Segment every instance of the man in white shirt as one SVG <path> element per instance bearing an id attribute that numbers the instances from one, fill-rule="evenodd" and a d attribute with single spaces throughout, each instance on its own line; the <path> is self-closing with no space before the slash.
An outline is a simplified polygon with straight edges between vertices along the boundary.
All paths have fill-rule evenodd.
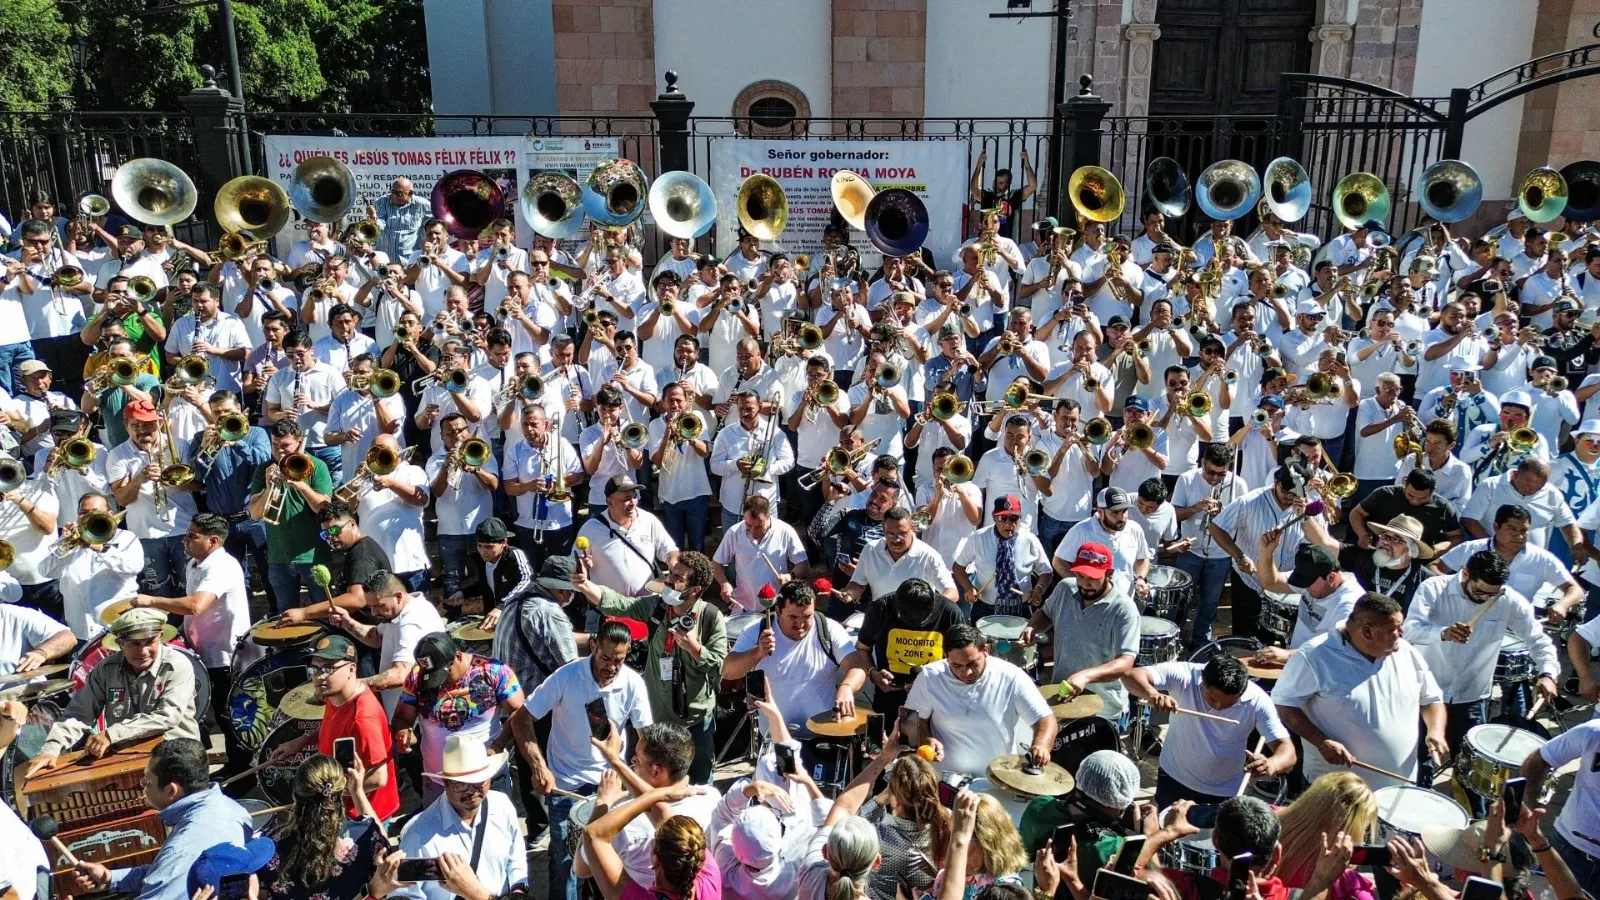
<path id="1" fill-rule="evenodd" d="M 1210 443 L 1201 455 L 1199 467 L 1179 477 L 1171 499 L 1175 514 L 1179 522 L 1179 536 L 1190 543 L 1178 556 L 1175 566 L 1190 576 L 1196 589 L 1195 604 L 1196 610 L 1188 644 L 1192 649 L 1212 641 L 1212 628 L 1230 567 L 1228 553 L 1211 537 L 1210 524 L 1222 509 L 1248 492 L 1248 487 L 1232 469 L 1237 450 L 1223 443 Z"/>
<path id="2" fill-rule="evenodd" d="M 338 447 L 328 446 L 326 439 L 329 412 L 335 399 L 347 386 L 342 374 L 314 357 L 312 339 L 303 329 L 295 328 L 284 338 L 283 347 L 291 366 L 277 372 L 268 383 L 265 393 L 266 417 L 269 424 L 285 420 L 296 423 L 305 435 L 305 452 L 317 457 L 328 467 L 330 476 L 336 484 L 342 480 L 342 455 Z"/>
<path id="3" fill-rule="evenodd" d="M 100 610 L 113 602 L 134 597 L 138 592 L 138 579 L 144 568 L 143 546 L 131 531 L 118 528 L 105 544 L 83 545 L 75 536 L 84 518 L 92 514 L 111 515 L 110 499 L 105 493 L 89 492 L 79 498 L 76 508 L 77 521 L 63 526 L 40 565 L 41 574 L 55 581 L 62 597 L 65 622 L 79 641 L 91 641 L 106 629 L 99 615 Z M 57 552 L 68 539 L 77 546 L 64 552 Z"/>
<path id="4" fill-rule="evenodd" d="M 349 367 L 348 388 L 336 397 L 330 409 L 325 439 L 328 444 L 340 448 L 343 471 L 355 475 L 377 437 L 383 434 L 398 436 L 403 434 L 405 412 L 404 397 L 398 392 L 380 400 L 371 393 L 371 378 L 376 366 L 376 357 L 371 354 L 362 354 L 352 360 Z"/>
<path id="5" fill-rule="evenodd" d="M 465 287 L 469 280 L 472 264 L 463 254 L 451 246 L 445 224 L 439 219 L 430 219 L 424 225 L 424 240 L 407 262 L 406 283 L 415 286 L 425 308 L 420 318 L 429 320 L 444 308 L 447 290 L 452 287 Z"/>
<path id="6" fill-rule="evenodd" d="M 458 607 L 462 602 L 461 587 L 468 574 L 469 560 L 474 553 L 476 528 L 491 514 L 493 492 L 499 487 L 499 465 L 492 452 L 482 466 L 468 466 L 456 459 L 461 443 L 469 437 L 469 430 L 465 419 L 455 413 L 441 421 L 442 447 L 426 463 L 425 474 L 428 481 L 427 493 L 436 499 L 437 530 L 442 566 L 442 582 L 444 602 L 447 607 Z M 392 558 L 397 552 L 395 545 L 388 545 Z M 382 533 L 373 536 L 383 540 Z M 397 558 L 396 569 L 402 565 Z"/>
<path id="7" fill-rule="evenodd" d="M 443 619 L 425 594 L 408 592 L 406 585 L 389 571 L 380 570 L 369 577 L 363 585 L 367 611 L 377 624 L 358 622 L 342 607 L 332 604 L 328 616 L 329 623 L 345 632 L 365 646 L 380 649 L 378 673 L 365 679 L 369 687 L 381 693 L 386 713 L 391 717 L 402 692 L 402 688 L 415 663 L 415 647 L 424 635 L 447 630 Z"/>
<path id="8" fill-rule="evenodd" d="M 363 530 L 379 542 L 388 552 L 394 573 L 413 592 L 426 592 L 430 564 L 425 547 L 423 517 L 431 497 L 429 488 L 432 481 L 422 467 L 408 461 L 395 435 L 385 434 L 375 438 L 374 446 L 387 449 L 400 460 L 398 467 L 386 476 L 370 472 L 369 489 L 361 495 L 356 511 Z M 461 478 L 477 478 L 480 467 L 462 464 L 458 467 Z M 490 452 L 485 467 L 492 465 L 493 456 Z"/>
<path id="9" fill-rule="evenodd" d="M 1400 401 L 1401 383 L 1399 376 L 1390 371 L 1377 376 L 1374 395 L 1363 399 L 1357 407 L 1353 475 L 1358 479 L 1358 491 L 1351 499 L 1352 504 L 1359 504 L 1365 496 L 1380 487 L 1395 483 L 1395 474 L 1401 464 L 1394 454 L 1394 440 L 1404 431 L 1415 433 L 1421 429 L 1420 421 L 1414 408 Z"/>
<path id="10" fill-rule="evenodd" d="M 732 645 L 722 673 L 725 680 L 742 681 L 751 670 L 765 671 L 772 701 L 789 720 L 800 722 L 833 711 L 847 717 L 855 715 L 855 691 L 865 685 L 866 670 L 843 665 L 854 649 L 854 640 L 841 623 L 816 611 L 816 592 L 810 583 L 796 580 L 781 587 L 770 619 L 751 623 L 741 634 L 728 636 Z"/>
<path id="11" fill-rule="evenodd" d="M 945 658 L 925 667 L 913 683 L 904 706 L 919 717 L 904 736 L 912 746 L 930 745 L 935 757 L 935 765 L 940 771 L 980 777 L 996 757 L 1017 753 L 1019 744 L 1027 744 L 1025 760 L 1038 767 L 1048 761 L 1057 733 L 1057 722 L 1042 694 L 1023 670 L 1005 660 L 989 656 L 986 637 L 973 626 L 964 623 L 950 627 L 943 636 Z"/>
<path id="12" fill-rule="evenodd" d="M 1355 606 L 1346 622 L 1313 638 L 1291 657 L 1271 695 L 1286 726 L 1303 740 L 1305 780 L 1312 781 L 1329 771 L 1352 770 L 1373 788 L 1414 784 L 1418 750 L 1417 723 L 1419 714 L 1424 724 L 1426 752 L 1439 759 L 1448 758 L 1450 748 L 1445 736 L 1446 711 L 1441 690 L 1420 651 L 1403 638 L 1404 613 L 1395 599 L 1368 592 Z M 1405 776 L 1403 782 L 1351 764 L 1356 760 Z"/>
<path id="13" fill-rule="evenodd" d="M 409 820 L 401 833 L 400 848 L 407 858 L 446 858 L 444 878 L 396 885 L 386 896 L 400 900 L 450 900 L 457 895 L 454 888 L 484 896 L 503 896 L 528 885 L 527 848 L 517 811 L 509 795 L 491 788 L 491 782 L 500 775 L 509 757 L 505 752 L 489 754 L 480 738 L 464 734 L 451 734 L 446 740 L 441 771 L 426 774 L 445 783 L 443 794 Z M 374 891 L 388 885 L 381 876 L 374 881 Z"/>
<path id="14" fill-rule="evenodd" d="M 573 489 L 581 485 L 584 477 L 583 464 L 576 450 L 549 421 L 544 407 L 530 404 L 522 416 L 522 441 L 509 445 L 504 456 L 503 482 L 506 493 L 516 501 L 517 515 L 514 527 L 519 547 L 534 564 L 541 564 L 548 556 L 566 554 L 575 538 Z M 564 499 L 552 500 L 549 496 L 558 485 L 568 494 Z"/>
<path id="15" fill-rule="evenodd" d="M 317 359 L 339 372 L 349 371 L 353 359 L 361 355 L 378 353 L 380 349 L 374 340 L 359 331 L 360 317 L 356 307 L 341 303 L 328 310 L 329 324 L 329 333 L 316 341 L 312 350 Z"/>
<path id="16" fill-rule="evenodd" d="M 1460 360 L 1475 367 L 1481 366 L 1489 348 L 1488 341 L 1468 319 L 1466 309 L 1460 302 L 1452 302 L 1444 307 L 1440 315 L 1439 325 L 1423 339 L 1423 351 L 1419 365 L 1415 394 L 1420 397 L 1447 383 L 1452 360 Z"/>
<path id="17" fill-rule="evenodd" d="M 725 531 L 712 560 L 716 580 L 724 603 L 747 612 L 761 612 L 765 605 L 760 597 L 768 590 L 773 597 L 779 587 L 791 580 L 807 580 L 811 571 L 805 548 L 794 528 L 786 522 L 773 519 L 771 504 L 764 497 L 752 496 L 744 500 L 742 521 Z M 728 566 L 733 566 L 735 578 L 731 584 L 728 577 Z"/>
<path id="18" fill-rule="evenodd" d="M 1550 837 L 1549 843 L 1571 870 L 1575 884 L 1593 885 L 1600 881 L 1600 843 L 1595 832 L 1600 831 L 1600 719 L 1592 719 L 1585 723 L 1569 728 L 1534 752 L 1523 762 L 1520 774 L 1527 779 L 1523 802 L 1526 808 L 1537 809 L 1556 769 L 1576 762 L 1577 766 L 1572 788 L 1555 824 L 1556 833 Z"/>
<path id="19" fill-rule="evenodd" d="M 221 312 L 217 286 L 200 283 L 193 291 L 193 313 L 179 319 L 168 334 L 164 348 L 170 361 L 192 354 L 205 357 L 217 390 L 241 390 L 240 365 L 251 349 L 251 342 L 243 324 L 232 315 Z"/>
<path id="20" fill-rule="evenodd" d="M 1419 468 L 1434 475 L 1436 495 L 1452 503 L 1459 512 L 1465 510 L 1473 490 L 1473 474 L 1471 468 L 1453 454 L 1457 434 L 1455 424 L 1447 420 L 1434 420 L 1424 427 L 1423 451 L 1420 461 L 1414 453 L 1401 461 L 1393 484 L 1403 484 L 1412 470 Z"/>
<path id="21" fill-rule="evenodd" d="M 183 441 L 169 451 L 162 433 L 163 418 L 148 401 L 131 401 L 123 410 L 130 437 L 108 453 L 107 468 L 113 499 L 127 513 L 123 525 L 141 541 L 146 565 L 140 575 L 140 592 L 164 596 L 180 596 L 183 589 L 177 585 L 187 560 L 182 545 L 189 523 L 198 510 L 194 494 L 200 483 L 199 478 L 184 486 L 165 486 L 160 479 L 162 469 L 171 464 L 174 452 L 177 459 L 190 459 L 187 445 Z M 16 545 L 17 537 L 6 536 Z"/>
<path id="22" fill-rule="evenodd" d="M 1294 554 L 1304 540 L 1333 543 L 1326 533 L 1326 513 L 1299 518 L 1306 510 L 1305 490 L 1311 475 L 1298 461 L 1277 468 L 1270 484 L 1253 490 L 1224 507 L 1209 525 L 1210 536 L 1233 561 L 1235 576 L 1232 588 L 1233 634 L 1255 637 L 1260 623 L 1261 597 L 1256 565 L 1261 539 L 1268 530 L 1280 529 L 1275 559 L 1280 569 L 1292 569 Z M 1314 530 L 1305 528 L 1307 522 L 1313 523 Z"/>
<path id="23" fill-rule="evenodd" d="M 1069 577 L 1081 547 L 1092 542 L 1105 545 L 1113 560 L 1113 580 L 1120 590 L 1140 601 L 1149 593 L 1145 579 L 1155 553 L 1148 545 L 1142 529 L 1128 527 L 1129 512 L 1133 502 L 1130 494 L 1119 488 L 1103 488 L 1097 496 L 1095 515 L 1076 524 L 1064 537 L 1053 555 L 1052 565 L 1057 575 L 1063 578 Z"/>
<path id="24" fill-rule="evenodd" d="M 6 589 L 0 599 L 0 676 L 34 671 L 54 660 L 67 656 L 76 647 L 76 639 L 70 629 L 38 610 L 16 604 L 16 583 L 7 579 Z M 19 684 L 27 680 L 12 678 L 11 682 Z"/>
<path id="25" fill-rule="evenodd" d="M 1546 460 L 1531 457 L 1524 460 L 1512 471 L 1480 481 L 1474 489 L 1472 497 L 1461 513 L 1462 527 L 1469 537 L 1479 539 L 1489 537 L 1489 529 L 1499 508 L 1504 505 L 1519 505 L 1527 509 L 1532 519 L 1530 539 L 1535 546 L 1548 547 L 1551 528 L 1559 529 L 1572 552 L 1575 565 L 1580 566 L 1589 559 L 1574 516 L 1559 489 L 1549 483 L 1550 464 Z"/>
<path id="26" fill-rule="evenodd" d="M 152 608 L 183 617 L 183 630 L 188 647 L 201 659 L 211 683 L 211 710 L 220 723 L 230 717 L 233 648 L 250 627 L 249 593 L 241 564 L 223 549 L 230 528 L 225 518 L 209 513 L 194 516 L 184 536 L 184 548 L 191 560 L 186 573 L 186 595 L 174 599 L 140 594 L 131 599 L 133 608 Z M 223 728 L 228 761 L 225 771 L 239 772 L 251 766 L 251 751 L 238 742 L 231 728 Z"/>
<path id="27" fill-rule="evenodd" d="M 1020 527 L 1021 502 L 1014 494 L 994 498 L 992 505 L 993 525 L 971 533 L 960 544 L 954 556 L 952 573 L 960 591 L 962 606 L 973 622 L 992 615 L 1027 616 L 1031 607 L 1037 607 L 1052 579 L 1050 558 L 1036 535 Z M 889 533 L 886 520 L 886 538 Z"/>
<path id="28" fill-rule="evenodd" d="M 960 600 L 948 563 L 930 546 L 917 538 L 909 509 L 898 505 L 888 509 L 883 515 L 882 538 L 868 542 L 860 553 L 848 583 L 843 590 L 847 603 L 858 604 L 869 591 L 872 598 L 892 596 L 900 584 L 912 578 L 921 578 L 952 603 Z"/>
<path id="29" fill-rule="evenodd" d="M 1262 648 L 1253 659 L 1257 665 L 1283 666 L 1292 653 L 1318 634 L 1330 631 L 1347 617 L 1366 590 L 1353 573 L 1342 569 L 1336 555 L 1327 547 L 1317 543 L 1301 543 L 1293 553 L 1293 569 L 1286 574 L 1281 573 L 1276 562 L 1279 530 L 1269 529 L 1261 539 L 1256 561 L 1257 576 L 1263 591 L 1290 597 L 1298 601 L 1292 633 L 1272 635 L 1282 640 L 1287 648 L 1276 646 Z"/>
<path id="30" fill-rule="evenodd" d="M 515 226 L 510 222 L 501 218 L 490 225 L 491 243 L 478 253 L 471 265 L 473 281 L 484 286 L 484 309 L 498 309 L 507 295 L 509 277 L 515 273 L 531 273 L 527 251 L 514 245 Z"/>
<path id="31" fill-rule="evenodd" d="M 591 515 L 577 536 L 588 541 L 589 577 L 597 583 L 610 588 L 625 596 L 637 597 L 647 594 L 647 582 L 654 578 L 657 564 L 670 568 L 676 563 L 680 548 L 673 542 L 658 518 L 639 507 L 637 484 L 627 474 L 609 478 L 604 486 L 605 505 L 602 511 Z"/>
<path id="32" fill-rule="evenodd" d="M 744 389 L 735 395 L 738 417 L 719 432 L 713 444 L 710 462 L 711 473 L 721 476 L 720 507 L 722 528 L 729 531 L 740 522 L 743 502 L 746 497 L 761 496 L 774 505 L 778 504 L 780 478 L 794 467 L 793 450 L 775 417 L 763 417 L 760 412 L 763 403 L 754 390 Z"/>

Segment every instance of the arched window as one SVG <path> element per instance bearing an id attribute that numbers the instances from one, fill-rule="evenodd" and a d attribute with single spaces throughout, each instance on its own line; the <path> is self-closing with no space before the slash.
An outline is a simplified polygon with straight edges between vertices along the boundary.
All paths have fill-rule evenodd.
<path id="1" fill-rule="evenodd" d="M 786 136 L 804 133 L 812 111 L 804 93 L 792 84 L 775 80 L 765 80 L 750 84 L 739 93 L 733 104 L 731 114 L 740 121 L 740 131 L 746 135 L 762 137 Z"/>

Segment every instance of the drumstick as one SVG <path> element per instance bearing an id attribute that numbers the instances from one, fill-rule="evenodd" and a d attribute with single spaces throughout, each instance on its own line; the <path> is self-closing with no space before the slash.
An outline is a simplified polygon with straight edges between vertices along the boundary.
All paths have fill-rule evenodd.
<path id="1" fill-rule="evenodd" d="M 1469 629 L 1475 626 L 1482 617 L 1493 607 L 1502 594 L 1497 594 L 1484 604 L 1467 623 Z"/>
<path id="2" fill-rule="evenodd" d="M 37 678 L 59 673 L 68 669 L 68 664 L 55 664 L 42 666 L 36 669 L 26 672 L 15 672 L 5 675 L 0 675 L 0 684 L 7 684 L 20 681 L 30 681 Z"/>
<path id="3" fill-rule="evenodd" d="M 581 794 L 563 789 L 557 788 L 552 788 L 550 793 L 553 794 L 577 800 L 585 800 L 590 798 Z"/>
<path id="4" fill-rule="evenodd" d="M 286 804 L 279 806 L 273 807 L 250 813 L 253 818 L 274 815 L 281 812 L 287 811 L 293 808 L 293 804 Z"/>
<path id="5" fill-rule="evenodd" d="M 269 760 L 230 777 L 220 782 L 219 787 L 224 787 L 257 773 L 275 763 Z"/>
<path id="6" fill-rule="evenodd" d="M 1352 757 L 1350 764 L 1351 767 L 1365 769 L 1403 782 L 1409 784 L 1414 780 L 1398 773 L 1373 765 Z"/>
<path id="7" fill-rule="evenodd" d="M 777 580 L 781 581 L 782 576 L 770 559 L 764 552 L 757 553 L 763 562 L 764 562 Z"/>
<path id="8" fill-rule="evenodd" d="M 1169 713 L 1185 715 L 1232 725 L 1237 725 L 1239 722 L 1230 718 L 1180 707 L 1173 707 Z"/>
<path id="9" fill-rule="evenodd" d="M 1242 796 L 1249 785 L 1251 781 L 1251 775 L 1247 768 L 1245 774 L 1235 795 L 1236 796 Z M 1264 747 L 1264 736 L 1258 736 L 1253 752 L 1259 756 Z"/>

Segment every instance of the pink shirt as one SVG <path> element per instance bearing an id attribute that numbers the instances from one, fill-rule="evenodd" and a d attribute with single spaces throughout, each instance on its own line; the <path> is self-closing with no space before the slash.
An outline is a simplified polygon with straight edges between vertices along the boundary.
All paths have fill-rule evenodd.
<path id="1" fill-rule="evenodd" d="M 708 850 L 704 863 L 694 882 L 694 900 L 722 900 L 721 870 Z M 663 890 L 653 891 L 630 881 L 622 893 L 622 900 L 660 900 L 660 898 L 674 896 Z"/>

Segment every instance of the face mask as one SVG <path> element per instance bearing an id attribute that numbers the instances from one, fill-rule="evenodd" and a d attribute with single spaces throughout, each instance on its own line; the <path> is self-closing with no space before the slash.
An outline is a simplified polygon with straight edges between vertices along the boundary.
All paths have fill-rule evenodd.
<path id="1" fill-rule="evenodd" d="M 681 602 L 682 592 L 669 586 L 664 586 L 660 592 L 660 596 L 663 602 L 672 607 L 676 607 Z"/>

